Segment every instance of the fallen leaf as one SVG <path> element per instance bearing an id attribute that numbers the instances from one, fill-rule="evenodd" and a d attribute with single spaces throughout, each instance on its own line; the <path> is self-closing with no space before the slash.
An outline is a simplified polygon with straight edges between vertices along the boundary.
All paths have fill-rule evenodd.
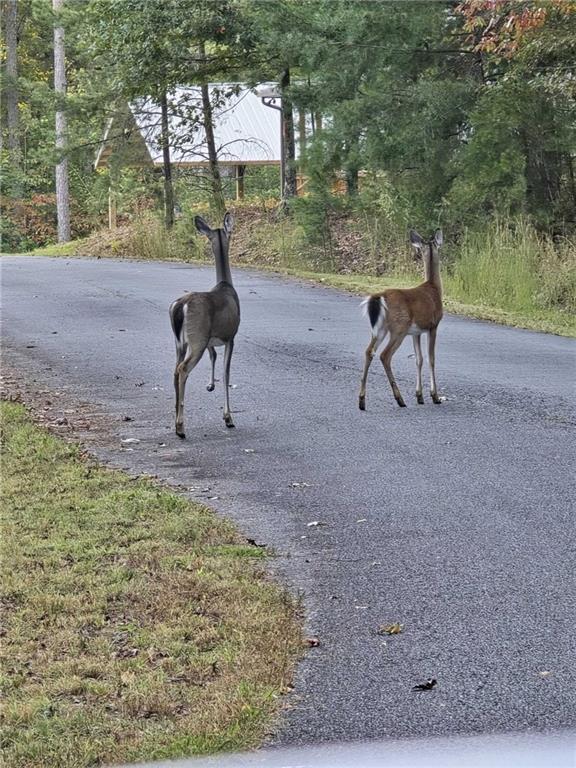
<path id="1" fill-rule="evenodd" d="M 308 523 L 307 522 L 307 527 L 314 527 L 325 526 L 329 525 L 325 522 L 321 521 L 312 521 Z"/>
<path id="2" fill-rule="evenodd" d="M 132 438 L 126 438 L 121 440 L 121 443 L 124 445 L 137 444 L 141 441 L 139 439 L 130 437 Z"/>
<path id="3" fill-rule="evenodd" d="M 552 672 L 546 670 L 544 671 L 540 671 L 540 676 L 544 678 L 545 677 L 549 676 L 551 673 Z"/>
<path id="4" fill-rule="evenodd" d="M 412 691 L 426 691 L 431 690 L 437 685 L 437 680 L 433 678 L 429 678 L 426 682 L 413 686 Z"/>
<path id="5" fill-rule="evenodd" d="M 122 672 L 120 676 L 121 682 L 125 685 L 129 685 L 134 681 L 135 677 L 135 673 L 132 671 L 127 670 Z"/>
<path id="6" fill-rule="evenodd" d="M 243 449 L 245 453 L 250 454 L 251 454 L 255 453 L 255 449 L 250 448 L 247 448 Z"/>
<path id="7" fill-rule="evenodd" d="M 304 482 L 292 482 L 290 485 L 291 487 L 298 488 L 310 487 L 308 483 Z"/>
<path id="8" fill-rule="evenodd" d="M 378 630 L 378 634 L 382 634 L 391 635 L 400 634 L 403 629 L 403 624 L 399 623 L 391 623 L 393 624 L 381 625 Z"/>
<path id="9" fill-rule="evenodd" d="M 306 638 L 306 644 L 310 647 L 317 647 L 320 645 L 320 641 L 318 637 L 312 636 L 313 637 Z"/>

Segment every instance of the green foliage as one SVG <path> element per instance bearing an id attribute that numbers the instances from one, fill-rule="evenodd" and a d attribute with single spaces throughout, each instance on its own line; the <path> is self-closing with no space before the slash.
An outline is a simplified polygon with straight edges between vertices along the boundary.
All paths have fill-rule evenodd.
<path id="1" fill-rule="evenodd" d="M 513 14 L 513 3 L 439 2 L 347 0 L 136 0 L 76 0 L 64 6 L 70 89 L 64 106 L 68 114 L 71 187 L 77 211 L 97 226 L 105 220 L 107 209 L 107 177 L 90 168 L 107 118 L 125 115 L 126 102 L 137 97 L 154 96 L 177 85 L 211 82 L 277 82 L 284 67 L 291 70 L 290 100 L 307 119 L 308 135 L 298 168 L 307 178 L 304 197 L 292 209 L 315 255 L 321 254 L 327 264 L 338 262 L 334 228 L 344 213 L 354 218 L 375 264 L 399 260 L 406 231 L 411 226 L 427 229 L 441 223 L 451 243 L 466 229 L 477 230 L 494 216 L 526 217 L 540 232 L 569 237 L 576 227 L 576 105 L 573 81 L 576 46 L 576 16 L 573 3 L 551 2 L 541 14 L 537 0 L 523 2 L 529 24 Z M 20 1 L 19 76 L 23 169 L 20 173 L 2 156 L 4 191 L 21 190 L 24 201 L 53 189 L 54 98 L 51 89 L 52 10 L 47 0 Z M 152 173 L 132 170 L 136 159 L 117 150 L 112 165 L 121 224 L 148 207 L 162 208 L 162 185 Z M 174 173 L 178 208 L 184 213 L 209 201 L 213 193 L 205 175 L 185 170 Z M 245 184 L 247 198 L 262 200 L 278 196 L 278 169 L 247 169 Z M 170 103 L 192 129 L 201 116 L 186 103 Z M 226 197 L 234 197 L 235 180 L 223 177 Z M 29 246 L 29 232 L 19 232 L 13 240 Z M 334 178 L 339 177 L 339 195 L 334 194 Z"/>

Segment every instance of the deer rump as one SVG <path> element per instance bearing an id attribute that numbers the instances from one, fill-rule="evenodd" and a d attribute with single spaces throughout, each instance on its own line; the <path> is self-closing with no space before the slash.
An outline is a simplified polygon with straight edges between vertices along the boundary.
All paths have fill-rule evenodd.
<path id="1" fill-rule="evenodd" d="M 178 359 L 183 360 L 186 356 L 189 345 L 196 347 L 208 347 L 223 346 L 236 336 L 240 321 L 240 310 L 238 298 L 235 289 L 229 284 L 222 282 L 206 293 L 189 293 L 173 302 L 170 308 L 170 316 L 178 353 Z M 218 336 L 213 335 L 216 327 L 218 331 Z"/>

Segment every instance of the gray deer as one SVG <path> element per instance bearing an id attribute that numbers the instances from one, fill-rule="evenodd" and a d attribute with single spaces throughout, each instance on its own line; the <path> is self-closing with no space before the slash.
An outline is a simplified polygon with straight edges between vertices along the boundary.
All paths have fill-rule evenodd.
<path id="1" fill-rule="evenodd" d="M 229 382 L 230 366 L 235 337 L 240 323 L 240 307 L 238 295 L 232 284 L 228 254 L 230 238 L 234 221 L 231 213 L 226 213 L 222 228 L 212 229 L 200 216 L 194 217 L 197 231 L 207 236 L 210 241 L 215 260 L 217 283 L 211 291 L 187 293 L 172 303 L 169 310 L 172 327 L 175 336 L 177 357 L 174 379 L 176 402 L 176 414 L 175 431 L 179 437 L 184 438 L 184 399 L 186 382 L 189 374 L 198 363 L 207 349 L 211 360 L 211 378 L 207 387 L 208 391 L 214 391 L 215 381 L 216 346 L 224 346 L 224 420 L 227 427 L 235 427 L 230 411 L 229 396 Z"/>

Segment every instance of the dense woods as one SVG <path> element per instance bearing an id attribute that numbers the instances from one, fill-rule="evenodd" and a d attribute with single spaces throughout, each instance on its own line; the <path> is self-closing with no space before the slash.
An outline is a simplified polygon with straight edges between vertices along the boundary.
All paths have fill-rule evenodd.
<path id="1" fill-rule="evenodd" d="M 208 175 L 177 173 L 170 165 L 171 138 L 164 122 L 164 177 L 133 166 L 129 158 L 120 156 L 105 170 L 93 171 L 93 163 L 108 120 L 136 98 L 151 97 L 193 127 L 200 121 L 210 132 L 212 106 L 204 90 L 203 111 L 178 101 L 176 87 L 212 83 L 277 83 L 282 92 L 287 156 L 283 211 L 313 248 L 319 248 L 331 267 L 348 257 L 339 234 L 344 219 L 359 248 L 371 250 L 376 273 L 392 267 L 394 249 L 404 248 L 407 227 L 442 225 L 449 238 L 448 256 L 480 232 L 520 231 L 560 249 L 564 282 L 556 301 L 565 303 L 574 286 L 573 267 L 565 264 L 576 226 L 575 134 L 576 120 L 576 4 L 570 0 L 470 0 L 440 2 L 323 0 L 69 0 L 53 5 L 49 0 L 3 0 L 2 198 L 4 250 L 24 250 L 56 239 L 55 167 L 68 163 L 72 237 L 86 234 L 106 224 L 109 176 L 114 177 L 119 217 L 127 222 L 144 209 L 157 212 L 171 228 L 175 211 L 188 219 L 198 205 L 221 211 L 232 190 L 220 171 L 214 146 Z M 245 205 L 279 199 L 278 168 L 247 174 Z M 66 44 L 67 95 L 54 79 L 54 29 L 62 28 Z M 293 147 L 299 121 L 306 129 L 296 161 Z M 306 194 L 294 200 L 297 172 L 306 178 Z M 55 137 L 55 114 L 65 117 L 66 137 Z M 225 88 L 216 97 L 226 101 Z"/>

